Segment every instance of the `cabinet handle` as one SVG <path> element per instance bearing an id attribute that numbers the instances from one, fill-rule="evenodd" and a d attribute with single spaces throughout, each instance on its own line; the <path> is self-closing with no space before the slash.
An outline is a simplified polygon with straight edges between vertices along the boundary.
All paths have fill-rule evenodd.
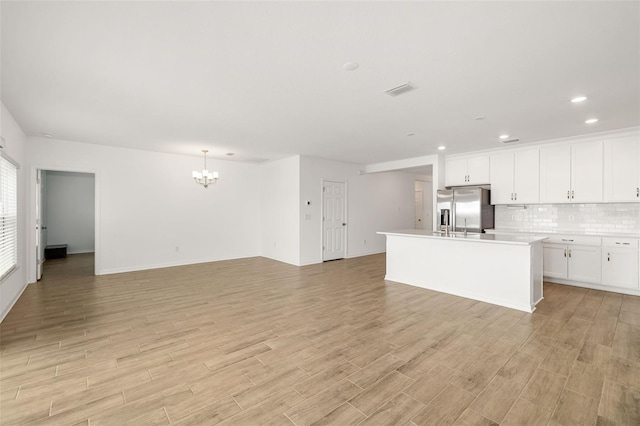
<path id="1" fill-rule="evenodd" d="M 607 261 L 610 261 L 610 253 L 608 253 L 607 256 Z"/>
<path id="2" fill-rule="evenodd" d="M 564 256 L 566 259 L 567 255 L 567 251 L 565 248 L 564 252 Z"/>
<path id="3" fill-rule="evenodd" d="M 574 196 L 574 192 L 572 189 L 571 194 L 571 198 L 574 199 L 575 197 Z"/>
<path id="4" fill-rule="evenodd" d="M 640 197 L 640 187 L 637 187 L 636 190 L 636 196 L 639 197 Z"/>
<path id="5" fill-rule="evenodd" d="M 616 245 L 630 245 L 630 243 L 615 242 Z"/>
<path id="6" fill-rule="evenodd" d="M 575 240 L 571 239 L 562 239 L 562 241 L 572 242 Z"/>
<path id="7" fill-rule="evenodd" d="M 571 258 L 571 251 L 569 248 L 568 253 L 568 257 Z"/>
<path id="8" fill-rule="evenodd" d="M 510 197 L 513 202 L 514 199 L 513 192 L 512 194 L 511 192 L 511 197 Z"/>
<path id="9" fill-rule="evenodd" d="M 517 193 L 514 193 L 514 200 L 517 200 Z"/>
<path id="10" fill-rule="evenodd" d="M 567 191 L 567 199 L 570 199 L 570 191 Z"/>

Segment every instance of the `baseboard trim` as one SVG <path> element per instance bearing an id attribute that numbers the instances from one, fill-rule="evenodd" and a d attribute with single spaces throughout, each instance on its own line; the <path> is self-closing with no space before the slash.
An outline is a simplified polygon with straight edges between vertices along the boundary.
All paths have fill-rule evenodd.
<path id="1" fill-rule="evenodd" d="M 7 307 L 6 310 L 1 313 L 0 314 L 0 323 L 4 322 L 3 321 L 14 306 L 20 298 L 26 289 L 28 287 L 29 283 L 25 283 L 23 287 L 19 293 L 18 293 Z"/>
<path id="2" fill-rule="evenodd" d="M 96 272 L 96 275 L 107 275 L 148 270 L 168 268 L 173 267 L 186 266 L 221 261 L 241 259 L 256 257 L 262 257 L 259 255 L 250 255 L 248 256 L 205 259 L 194 260 L 179 262 L 171 262 L 159 264 L 138 266 L 132 267 L 118 268 L 104 269 Z"/>
<path id="3" fill-rule="evenodd" d="M 590 283 L 586 283 L 568 280 L 553 278 L 544 277 L 544 282 L 554 283 L 555 284 L 566 285 L 597 290 L 632 295 L 636 296 L 640 296 L 640 289 L 632 289 L 620 287 L 607 286 L 605 285 Z"/>

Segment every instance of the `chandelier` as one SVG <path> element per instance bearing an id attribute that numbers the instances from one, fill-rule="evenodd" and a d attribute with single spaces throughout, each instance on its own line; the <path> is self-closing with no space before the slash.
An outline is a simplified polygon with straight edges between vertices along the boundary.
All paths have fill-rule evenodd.
<path id="1" fill-rule="evenodd" d="M 206 164 L 206 157 L 208 150 L 201 150 L 204 154 L 204 168 L 201 172 L 199 171 L 193 171 L 192 176 L 195 182 L 207 188 L 211 184 L 215 184 L 218 179 L 218 172 L 208 172 Z"/>

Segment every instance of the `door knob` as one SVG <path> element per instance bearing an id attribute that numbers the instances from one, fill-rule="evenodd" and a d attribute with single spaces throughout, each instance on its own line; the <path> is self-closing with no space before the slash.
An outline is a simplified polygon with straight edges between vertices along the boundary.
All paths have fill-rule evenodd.
<path id="1" fill-rule="evenodd" d="M 342 226 L 346 226 L 346 223 L 342 223 Z"/>

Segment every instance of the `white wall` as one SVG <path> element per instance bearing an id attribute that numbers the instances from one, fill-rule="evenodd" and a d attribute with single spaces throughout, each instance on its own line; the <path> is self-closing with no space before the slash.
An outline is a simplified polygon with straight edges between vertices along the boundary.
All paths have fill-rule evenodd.
<path id="1" fill-rule="evenodd" d="M 95 178 L 93 174 L 50 171 L 44 171 L 42 180 L 45 190 L 43 223 L 47 228 L 47 245 L 68 244 L 68 254 L 95 252 Z"/>
<path id="2" fill-rule="evenodd" d="M 256 185 L 261 190 L 261 215 L 255 217 L 256 222 L 261 223 L 261 252 L 262 256 L 295 265 L 300 265 L 300 223 L 299 219 L 300 187 L 300 156 L 295 156 L 275 161 L 261 165 L 260 183 Z"/>
<path id="3" fill-rule="evenodd" d="M 18 174 L 18 268 L 0 283 L 0 321 L 4 318 L 27 286 L 27 250 L 26 231 L 27 205 L 26 201 L 27 175 L 28 169 L 25 165 L 25 134 L 2 103 L 0 119 L 0 134 L 4 139 L 5 152 L 15 161 L 21 165 Z"/>
<path id="4" fill-rule="evenodd" d="M 322 195 L 321 179 L 345 181 L 347 186 L 347 257 L 355 257 L 370 254 L 384 252 L 386 247 L 385 236 L 377 235 L 376 231 L 406 228 L 414 228 L 414 187 L 415 175 L 401 172 L 392 172 L 365 174 L 360 175 L 361 165 L 303 156 L 300 162 L 300 195 L 298 207 L 300 224 L 300 265 L 322 262 L 322 213 L 321 209 Z M 310 205 L 305 204 L 310 200 Z"/>
<path id="5" fill-rule="evenodd" d="M 198 156 L 186 156 L 40 138 L 28 138 L 27 153 L 31 175 L 30 187 L 35 186 L 35 169 L 95 173 L 96 182 L 96 274 L 103 274 L 260 255 L 260 189 L 258 183 L 261 169 L 257 165 L 216 160 L 211 160 L 209 169 L 220 172 L 220 182 L 206 189 L 194 183 L 190 171 L 202 168 L 202 158 Z M 32 205 L 31 219 L 35 210 Z M 32 245 L 31 254 L 36 251 Z"/>

